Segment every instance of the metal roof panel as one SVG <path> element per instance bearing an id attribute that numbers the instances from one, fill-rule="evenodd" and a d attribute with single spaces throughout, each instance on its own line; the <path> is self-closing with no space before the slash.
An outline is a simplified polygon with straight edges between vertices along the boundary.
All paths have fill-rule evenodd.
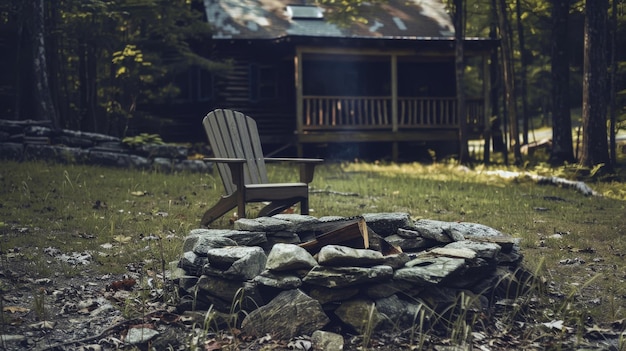
<path id="1" fill-rule="evenodd" d="M 320 17 L 318 11 L 315 18 L 311 17 L 311 6 L 304 16 L 294 16 L 293 7 L 291 13 L 287 9 L 293 0 L 203 0 L 208 21 L 214 26 L 214 39 L 273 39 L 292 35 L 320 37 L 397 38 L 438 38 L 454 36 L 454 29 L 451 19 L 440 0 L 391 0 L 377 7 L 367 4 L 362 6 L 373 6 L 365 15 L 366 23 L 353 23 L 346 26 L 340 26 Z"/>

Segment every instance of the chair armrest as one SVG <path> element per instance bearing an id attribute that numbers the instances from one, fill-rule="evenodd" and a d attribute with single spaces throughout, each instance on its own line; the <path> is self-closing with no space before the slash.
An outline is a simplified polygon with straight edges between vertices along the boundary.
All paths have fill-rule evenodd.
<path id="1" fill-rule="evenodd" d="M 263 159 L 268 163 L 273 162 L 284 162 L 299 163 L 299 177 L 301 183 L 311 183 L 313 179 L 314 175 L 315 166 L 322 163 L 324 161 L 323 159 L 303 158 L 267 158 Z"/>

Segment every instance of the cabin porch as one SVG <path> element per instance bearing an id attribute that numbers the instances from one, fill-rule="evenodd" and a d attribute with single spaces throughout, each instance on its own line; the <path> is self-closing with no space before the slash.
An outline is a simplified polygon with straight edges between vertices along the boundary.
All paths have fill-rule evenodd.
<path id="1" fill-rule="evenodd" d="M 473 55 L 479 59 L 478 68 L 482 73 L 481 82 L 465 95 L 465 123 L 461 121 L 458 113 L 454 64 L 454 56 L 447 52 L 400 50 L 382 50 L 356 51 L 352 49 L 323 49 L 307 47 L 297 47 L 295 60 L 296 94 L 296 140 L 299 154 L 303 155 L 303 147 L 308 144 L 384 142 L 392 144 L 392 159 L 398 160 L 398 142 L 459 142 L 460 129 L 465 124 L 466 135 L 471 138 L 478 138 L 486 128 L 488 117 L 485 108 L 488 104 L 485 51 Z"/>

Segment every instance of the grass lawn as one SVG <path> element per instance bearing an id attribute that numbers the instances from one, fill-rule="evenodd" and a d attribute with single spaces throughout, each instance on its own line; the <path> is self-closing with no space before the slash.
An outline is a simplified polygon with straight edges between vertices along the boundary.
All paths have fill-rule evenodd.
<path id="1" fill-rule="evenodd" d="M 505 179 L 487 172 L 499 167 L 470 169 L 449 164 L 421 165 L 417 164 L 332 163 L 318 167 L 312 187 L 310 203 L 311 214 L 319 217 L 329 215 L 350 216 L 374 212 L 408 212 L 415 220 L 420 218 L 481 223 L 521 239 L 524 264 L 532 271 L 537 271 L 546 282 L 546 299 L 540 307 L 547 321 L 560 320 L 573 327 L 582 323 L 608 324 L 623 318 L 626 312 L 626 273 L 624 259 L 626 251 L 626 175 L 623 169 L 614 177 L 623 181 L 587 181 L 588 185 L 603 196 L 585 196 L 573 189 L 539 184 L 527 177 Z M 5 263 L 16 250 L 29 254 L 30 271 L 36 276 L 45 277 L 51 274 L 42 255 L 37 254 L 42 248 L 55 247 L 67 252 L 106 252 L 95 256 L 100 272 L 123 273 L 128 264 L 140 262 L 145 270 L 159 270 L 168 262 L 175 261 L 182 253 L 182 240 L 190 230 L 199 227 L 200 216 L 222 195 L 221 181 L 217 174 L 166 174 L 155 172 L 29 162 L 0 161 L 0 257 Z M 531 170 L 514 170 L 576 178 L 579 170 L 575 167 L 552 170 L 538 166 Z M 291 181 L 297 177 L 289 168 L 270 166 L 270 180 Z M 226 215 L 211 226 L 227 228 L 232 224 Z M 68 275 L 81 274 L 69 265 L 66 271 L 54 273 Z M 262 207 L 251 205 L 249 212 L 252 216 Z"/>

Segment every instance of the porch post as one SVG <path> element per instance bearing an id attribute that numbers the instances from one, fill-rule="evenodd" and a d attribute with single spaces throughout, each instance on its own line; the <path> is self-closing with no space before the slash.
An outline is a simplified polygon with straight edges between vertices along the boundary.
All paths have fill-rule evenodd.
<path id="1" fill-rule="evenodd" d="M 296 47 L 296 55 L 294 58 L 294 69 L 296 96 L 296 128 L 297 126 L 296 135 L 297 133 L 296 139 L 297 153 L 299 157 L 303 157 L 303 146 L 300 140 L 300 136 L 303 131 L 303 95 L 302 72 L 302 50 L 298 47 Z"/>
<path id="2" fill-rule="evenodd" d="M 391 54 L 391 103 L 392 125 L 392 132 L 398 132 L 399 119 L 398 112 L 398 95 L 397 62 L 397 54 Z M 399 155 L 399 146 L 397 141 L 392 141 L 392 159 L 395 163 L 398 159 Z"/>
<path id="3" fill-rule="evenodd" d="M 491 102 L 490 100 L 491 96 L 490 92 L 491 88 L 490 83 L 491 79 L 490 74 L 489 60 L 489 56 L 484 53 L 482 57 L 483 61 L 483 115 L 484 120 L 483 127 L 484 125 L 483 135 L 484 139 L 483 162 L 485 165 L 490 163 L 491 130 L 490 121 L 491 116 L 490 115 Z"/>

